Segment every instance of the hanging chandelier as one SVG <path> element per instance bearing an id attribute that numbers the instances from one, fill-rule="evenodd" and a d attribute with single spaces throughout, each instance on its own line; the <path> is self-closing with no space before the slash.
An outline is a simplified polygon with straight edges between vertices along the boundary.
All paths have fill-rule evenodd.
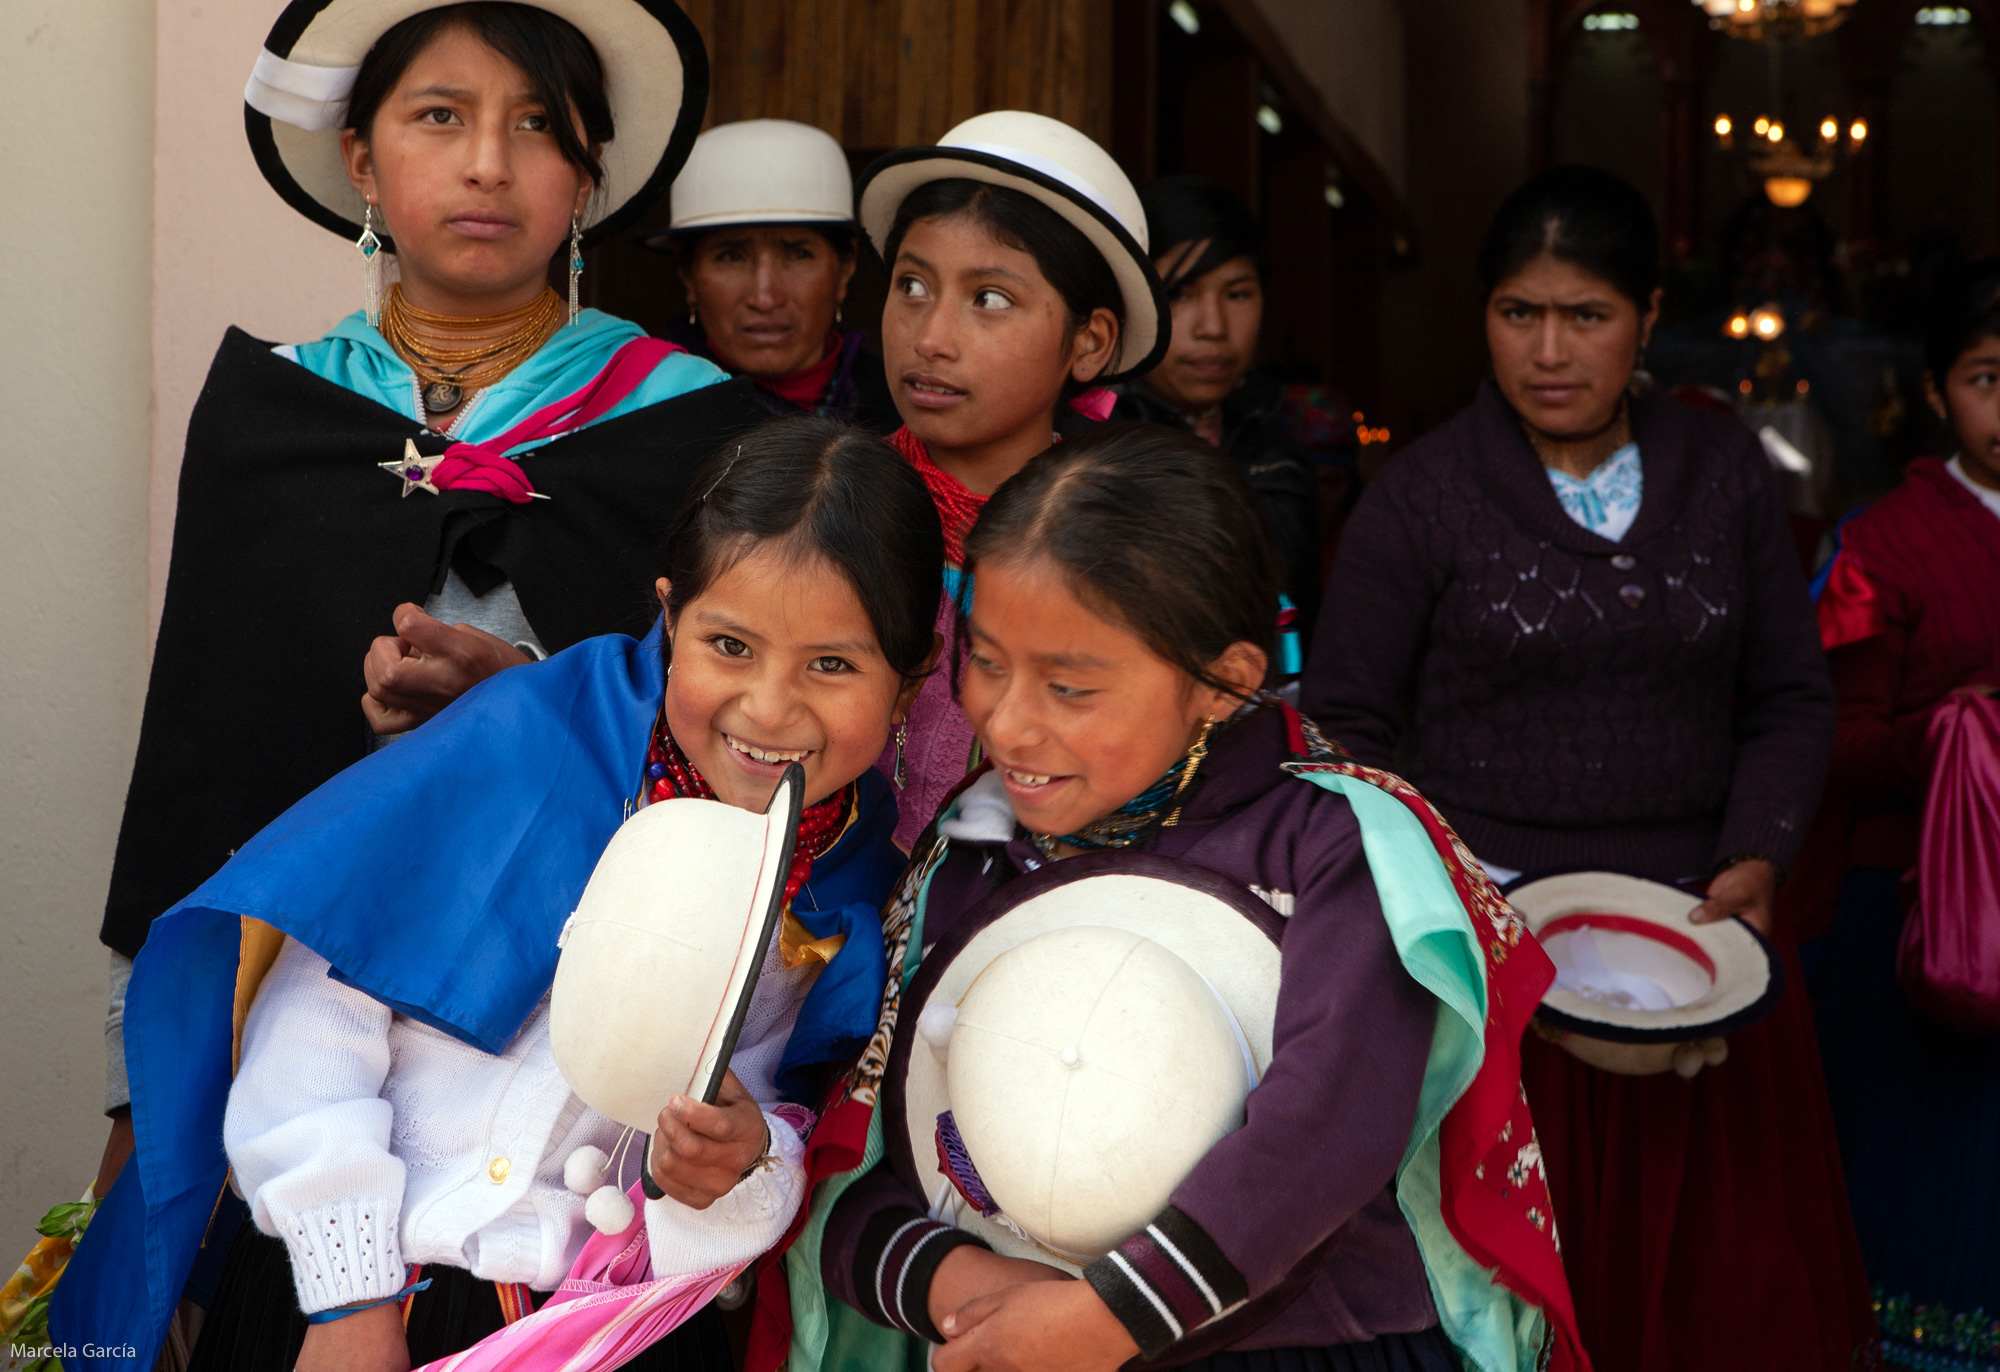
<path id="1" fill-rule="evenodd" d="M 1839 26 L 1856 0 L 1692 0 L 1710 19 L 1711 27 L 1732 36 L 1760 42 L 1767 38 L 1808 37 L 1827 32 Z"/>

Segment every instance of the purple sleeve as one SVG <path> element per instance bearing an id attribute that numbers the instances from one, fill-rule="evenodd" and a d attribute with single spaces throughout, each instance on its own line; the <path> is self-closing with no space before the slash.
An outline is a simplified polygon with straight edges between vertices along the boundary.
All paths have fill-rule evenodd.
<path id="1" fill-rule="evenodd" d="M 1748 601 L 1736 672 L 1735 752 L 1728 800 L 1715 854 L 1717 863 L 1747 854 L 1766 857 L 1782 871 L 1791 867 L 1815 814 L 1833 745 L 1837 708 L 1812 606 L 1772 475 L 1753 437 L 1743 460 L 1755 466 L 1744 534 Z"/>
<path id="2" fill-rule="evenodd" d="M 913 1193 L 883 1164 L 853 1184 L 833 1206 L 825 1229 L 821 1253 L 821 1277 L 828 1291 L 875 1323 L 887 1325 L 937 1344 L 945 1341 L 928 1314 L 928 1289 L 940 1262 L 953 1248 L 968 1245 L 986 1246 L 971 1234 L 929 1219 Z"/>
<path id="3" fill-rule="evenodd" d="M 1372 483 L 1343 528 L 1333 568 L 1325 590 L 1307 666 L 1301 680 L 1300 709 L 1366 766 L 1387 767 L 1392 759 L 1405 707 L 1430 628 L 1436 594 L 1430 569 L 1406 529 L 1407 512 L 1399 498 L 1403 486 L 1393 464 Z"/>
<path id="4" fill-rule="evenodd" d="M 1172 1205 L 1143 1230 L 1087 1269 L 1086 1275 L 1150 1358 L 1236 1299 L 1254 1298 L 1272 1288 L 1392 1182 L 1413 1126 L 1437 1011 L 1436 1000 L 1405 972 L 1384 920 L 1354 815 L 1343 799 L 1325 794 L 1310 797 L 1312 821 L 1300 835 L 1295 909 L 1284 935 L 1272 1063 L 1249 1099 L 1246 1124 L 1219 1142 L 1174 1193 Z"/>

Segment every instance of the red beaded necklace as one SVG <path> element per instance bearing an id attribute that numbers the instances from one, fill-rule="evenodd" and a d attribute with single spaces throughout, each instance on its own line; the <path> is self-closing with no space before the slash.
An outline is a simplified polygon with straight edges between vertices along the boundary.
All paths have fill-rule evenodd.
<path id="1" fill-rule="evenodd" d="M 808 879 L 813 862 L 831 848 L 846 828 L 855 792 L 851 783 L 825 799 L 803 809 L 797 840 L 783 892 L 786 909 Z M 664 705 L 657 717 L 647 755 L 648 800 L 655 802 L 678 797 L 716 799 L 714 790 L 683 754 L 669 732 Z"/>
<path id="2" fill-rule="evenodd" d="M 904 425 L 889 435 L 889 441 L 920 475 L 929 491 L 938 511 L 942 527 L 947 561 L 954 565 L 963 565 L 965 536 L 969 533 L 988 497 L 972 491 L 956 478 L 939 468 L 929 456 L 923 442 Z"/>

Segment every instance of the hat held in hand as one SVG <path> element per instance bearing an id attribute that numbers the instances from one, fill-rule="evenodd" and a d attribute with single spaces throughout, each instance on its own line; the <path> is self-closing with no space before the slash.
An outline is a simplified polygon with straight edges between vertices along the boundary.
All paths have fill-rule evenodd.
<path id="1" fill-rule="evenodd" d="M 1016 879 L 971 913 L 927 957 L 903 1004 L 914 1033 L 899 1033 L 884 1083 L 884 1117 L 891 1164 L 929 1199 L 933 1214 L 979 1235 L 1000 1251 L 1077 1271 L 1150 1222 L 1214 1143 L 1243 1123 L 1246 1097 L 1269 1062 L 1279 971 L 1276 915 L 1254 896 L 1210 872 L 1151 855 L 1120 852 L 1080 856 Z"/>
<path id="2" fill-rule="evenodd" d="M 1673 1069 L 1686 1078 L 1727 1058 L 1725 1036 L 1762 1018 L 1776 1006 L 1786 985 L 1782 964 L 1764 938 L 1739 918 L 1697 925 L 1688 918 L 1703 899 L 1669 885 L 1608 871 L 1581 871 L 1536 878 L 1512 885 L 1506 896 L 1557 967 L 1557 976 L 1536 1013 L 1535 1030 L 1588 1064 L 1623 1075 L 1650 1075 Z"/>
<path id="3" fill-rule="evenodd" d="M 555 1063 L 572 1090 L 591 1110 L 650 1135 L 669 1100 L 678 1094 L 712 1102 L 730 1063 L 768 947 L 781 921 L 784 893 L 802 807 L 803 770 L 795 763 L 781 777 L 765 813 L 756 814 L 713 800 L 677 798 L 652 803 L 628 819 L 608 843 L 565 930 L 551 994 L 550 1035 Z"/>

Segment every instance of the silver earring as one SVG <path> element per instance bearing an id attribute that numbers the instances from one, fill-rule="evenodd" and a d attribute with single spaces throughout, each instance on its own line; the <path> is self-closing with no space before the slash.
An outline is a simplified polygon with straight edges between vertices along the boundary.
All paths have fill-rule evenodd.
<path id="1" fill-rule="evenodd" d="M 573 326 L 577 323 L 579 311 L 579 283 L 585 264 L 581 254 L 579 217 L 573 215 L 570 245 L 568 310 L 568 323 Z"/>
<path id="2" fill-rule="evenodd" d="M 835 323 L 838 324 L 842 321 L 842 306 L 837 302 L 835 314 Z"/>
<path id="3" fill-rule="evenodd" d="M 364 286 L 364 309 L 366 321 L 372 328 L 380 324 L 383 281 L 382 245 L 372 227 L 374 205 L 370 202 L 365 209 L 363 230 L 355 244 L 362 258 Z"/>
<path id="4" fill-rule="evenodd" d="M 697 325 L 697 312 L 696 307 L 691 301 L 688 310 L 688 322 L 691 327 Z"/>
<path id="5" fill-rule="evenodd" d="M 898 724 L 895 735 L 896 748 L 893 771 L 893 785 L 899 791 L 904 788 L 906 781 L 905 754 L 908 731 L 907 722 Z"/>

